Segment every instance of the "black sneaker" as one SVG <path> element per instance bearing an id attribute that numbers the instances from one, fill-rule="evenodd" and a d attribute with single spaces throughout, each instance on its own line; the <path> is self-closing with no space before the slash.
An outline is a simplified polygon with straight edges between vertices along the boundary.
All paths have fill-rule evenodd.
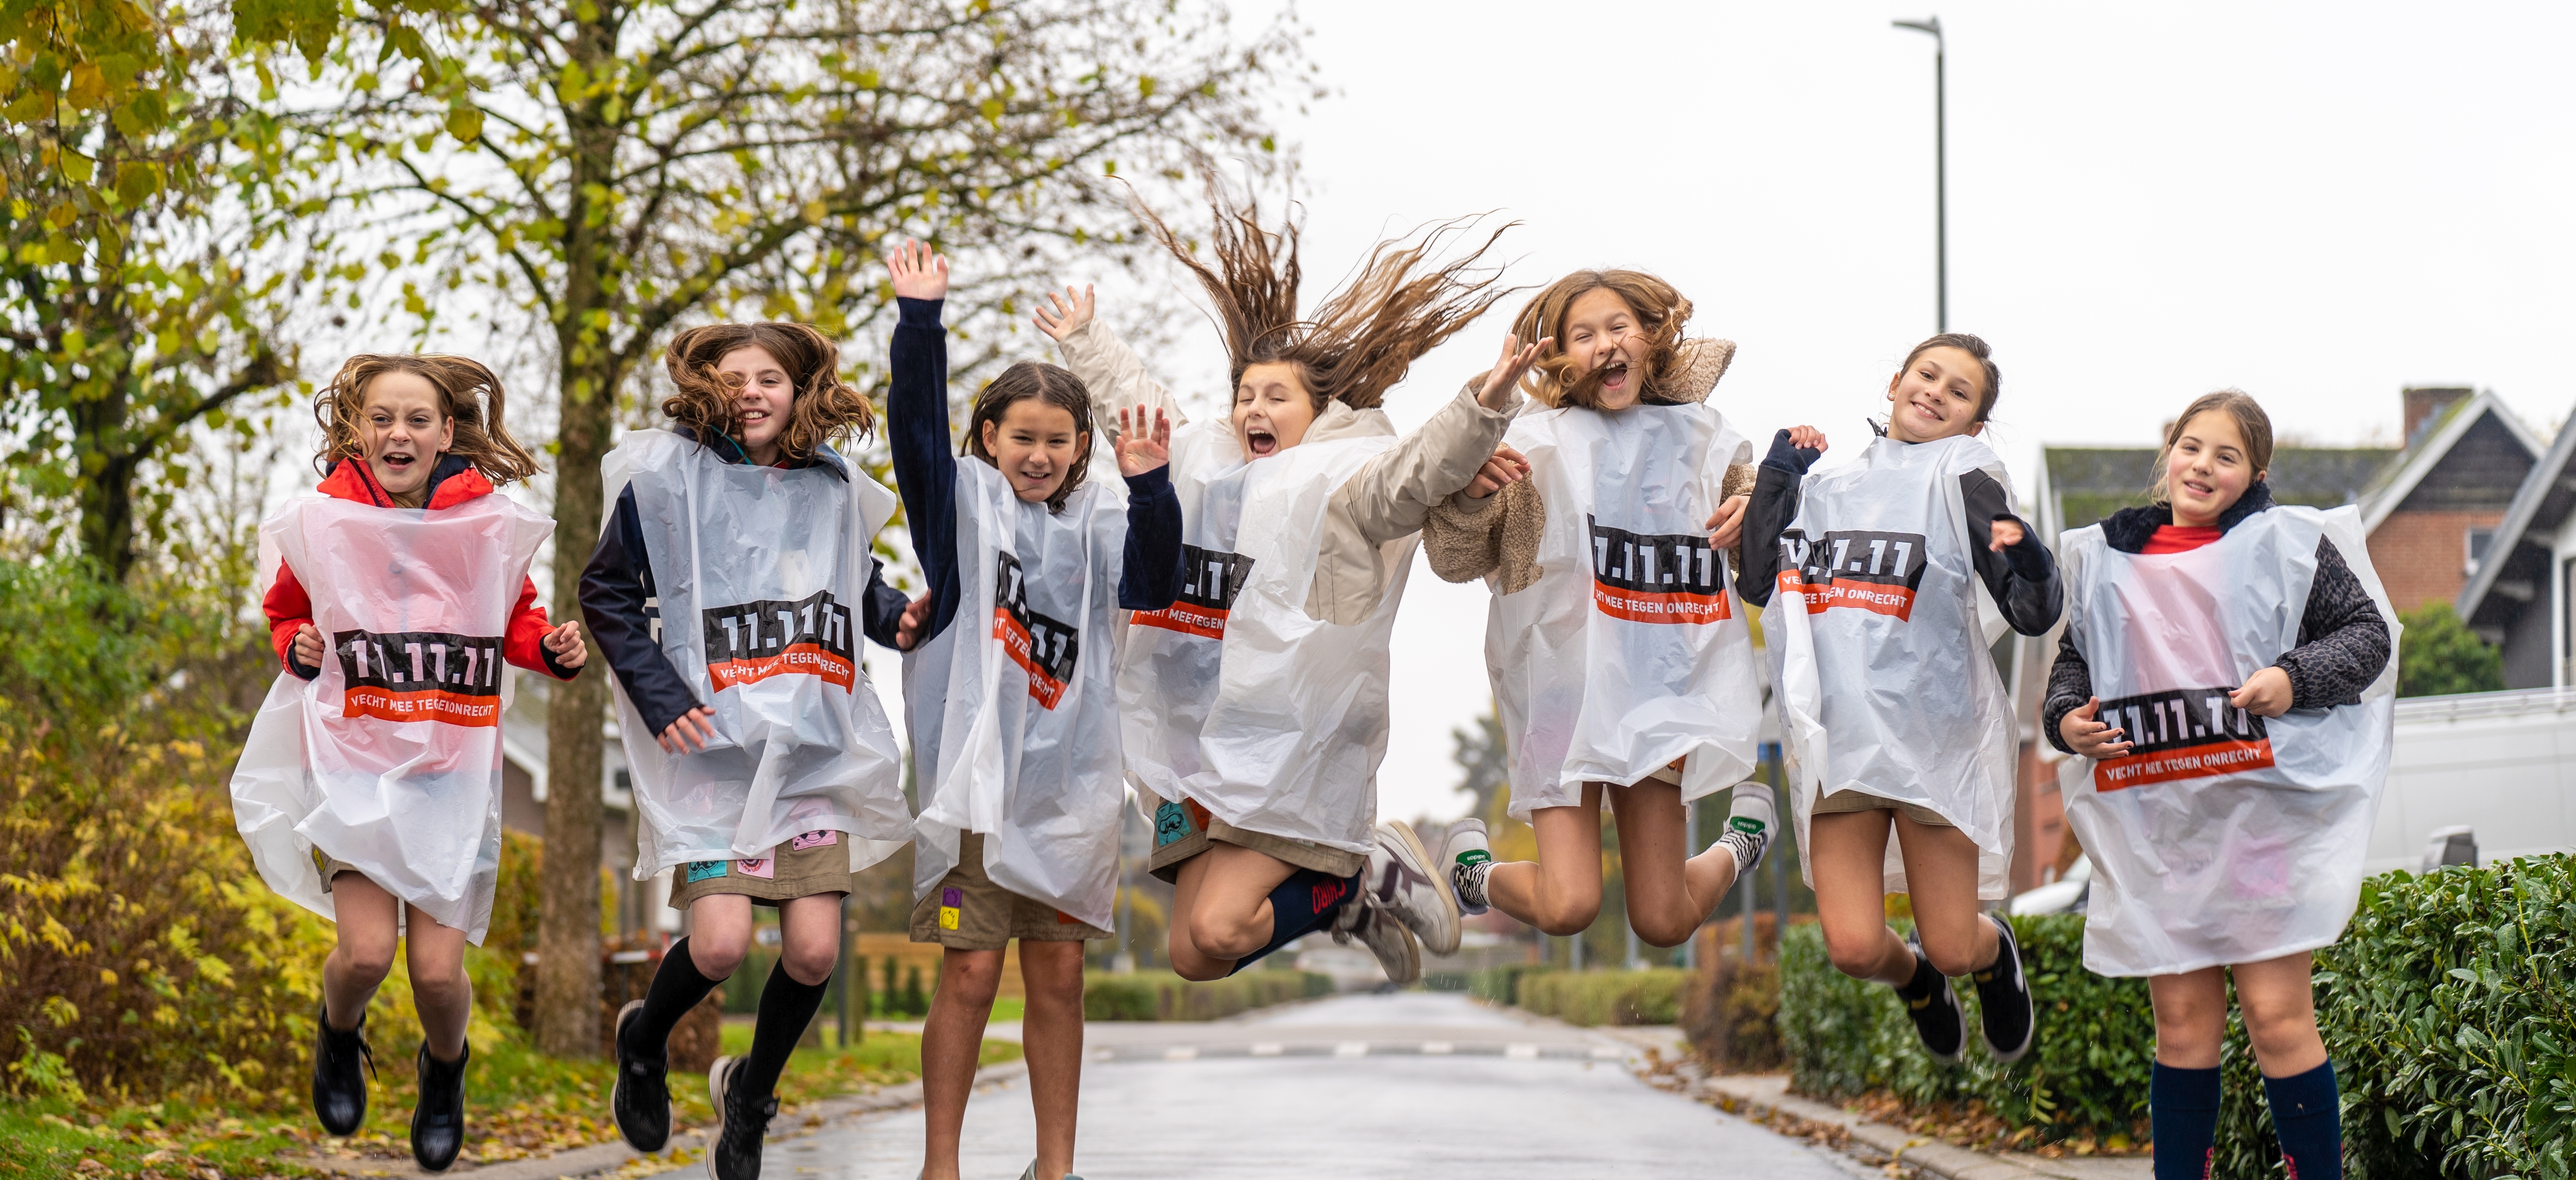
<path id="1" fill-rule="evenodd" d="M 612 1092 L 612 1116 L 626 1142 L 642 1154 L 659 1152 L 668 1142 L 670 1123 L 670 1100 L 667 1084 L 667 1053 L 648 1057 L 630 1051 L 627 1038 L 628 1027 L 641 1013 L 645 1004 L 639 1000 L 624 1005 L 617 1018 L 615 1040 L 618 1071 Z"/>
<path id="2" fill-rule="evenodd" d="M 719 1058 L 709 1071 L 710 1096 L 718 1124 L 710 1136 L 706 1159 L 711 1180 L 758 1180 L 767 1125 L 777 1112 L 779 1103 L 774 1094 L 755 1098 L 734 1088 L 730 1075 L 740 1063 L 738 1058 Z"/>
<path id="3" fill-rule="evenodd" d="M 2008 1064 L 2021 1058 L 2031 1046 L 2035 1029 L 2033 1001 L 2018 956 L 2017 941 L 2008 922 L 1998 915 L 1988 914 L 1999 934 L 1998 957 L 1992 965 L 1970 976 L 1980 998 L 1981 1034 L 1995 1061 Z"/>
<path id="4" fill-rule="evenodd" d="M 365 1076 L 374 1069 L 370 1047 L 364 1038 L 365 1015 L 362 1011 L 357 1027 L 344 1032 L 329 1027 L 326 1004 L 318 1012 L 312 1079 L 313 1108 L 326 1133 L 336 1137 L 351 1135 L 365 1123 L 368 1096 Z"/>
<path id="5" fill-rule="evenodd" d="M 412 1120 L 410 1140 L 415 1161 L 426 1171 L 441 1172 L 453 1165 L 463 1145 L 465 1116 L 465 1075 L 470 1056 L 470 1046 L 464 1047 L 455 1062 L 440 1062 L 430 1055 L 424 1043 L 416 1058 L 420 1095 Z"/>
<path id="6" fill-rule="evenodd" d="M 1915 938 L 1909 936 L 1906 942 L 1915 955 L 1917 965 L 1914 980 L 1896 989 L 1908 1009 L 1927 1054 L 1939 1064 L 1956 1064 L 1961 1058 L 1965 1038 L 1964 1019 L 1951 980 L 1932 968 Z"/>

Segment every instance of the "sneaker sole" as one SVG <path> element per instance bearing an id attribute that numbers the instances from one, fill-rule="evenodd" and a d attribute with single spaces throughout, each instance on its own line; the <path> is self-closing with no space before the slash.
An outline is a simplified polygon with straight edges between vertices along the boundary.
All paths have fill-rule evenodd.
<path id="1" fill-rule="evenodd" d="M 630 1019 L 639 1016 L 644 1008 L 644 1001 L 634 999 L 622 1007 L 613 1023 L 616 1064 L 618 1068 L 617 1079 L 612 1087 L 611 1104 L 612 1121 L 616 1124 L 622 1137 L 629 1146 L 644 1154 L 658 1153 L 668 1142 L 667 1121 L 663 1141 L 650 1147 L 641 1144 L 625 1125 L 620 1116 L 621 1104 L 618 1099 L 627 1084 L 622 1037 Z"/>
<path id="2" fill-rule="evenodd" d="M 1425 940 L 1434 955 L 1454 953 L 1464 936 L 1459 921 L 1459 905 L 1444 870 L 1437 869 L 1427 849 L 1409 823 L 1401 820 L 1392 820 L 1380 825 L 1398 836 L 1401 849 L 1410 854 L 1416 865 L 1430 881 L 1442 904 L 1440 923 L 1434 938 Z"/>
<path id="3" fill-rule="evenodd" d="M 714 1124 L 705 1141 L 705 1169 L 710 1180 L 722 1180 L 716 1170 L 716 1150 L 722 1140 L 725 1122 L 727 1077 L 735 1059 L 729 1055 L 717 1059 L 710 1067 L 708 1075 L 709 1092 L 714 1114 Z"/>
<path id="4" fill-rule="evenodd" d="M 1985 1040 L 1991 1056 L 2000 1064 L 2011 1064 L 2023 1058 L 2035 1040 L 2036 1022 L 2036 1008 L 2029 994 L 2026 973 L 2019 962 L 2017 939 L 2012 933 L 2007 922 L 1996 920 L 2003 948 L 2014 957 L 2016 977 L 2022 981 L 2021 993 L 2030 1017 L 2019 1045 L 2007 1051 L 1999 1049 L 1991 1040 L 1985 1038 L 1982 1016 L 1984 1000 L 1981 993 L 1980 1037 Z"/>

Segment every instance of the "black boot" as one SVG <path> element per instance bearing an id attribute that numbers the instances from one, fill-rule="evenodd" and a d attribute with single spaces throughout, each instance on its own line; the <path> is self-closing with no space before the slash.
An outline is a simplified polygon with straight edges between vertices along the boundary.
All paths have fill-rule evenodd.
<path id="1" fill-rule="evenodd" d="M 713 1180 L 758 1180 L 766 1128 L 780 1105 L 774 1094 L 754 1094 L 734 1084 L 741 1059 L 721 1057 L 710 1070 L 710 1090 L 719 1123 L 708 1147 L 707 1164 Z"/>
<path id="2" fill-rule="evenodd" d="M 455 1062 L 441 1062 L 432 1057 L 424 1043 L 417 1058 L 420 1097 L 412 1120 L 410 1141 L 415 1161 L 425 1170 L 438 1173 L 452 1166 L 461 1149 L 464 1133 L 465 1072 L 470 1058 L 470 1046 L 463 1047 Z"/>
<path id="3" fill-rule="evenodd" d="M 373 1070 L 371 1050 L 364 1038 L 365 1017 L 362 1011 L 357 1027 L 343 1032 L 330 1027 L 326 1003 L 318 1013 L 312 1080 L 313 1110 L 327 1133 L 335 1137 L 351 1135 L 365 1122 L 368 1095 L 365 1074 Z"/>

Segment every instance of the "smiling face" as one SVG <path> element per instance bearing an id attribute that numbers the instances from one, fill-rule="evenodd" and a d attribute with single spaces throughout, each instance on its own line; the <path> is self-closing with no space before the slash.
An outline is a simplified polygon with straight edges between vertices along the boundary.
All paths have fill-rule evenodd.
<path id="1" fill-rule="evenodd" d="M 1982 430 L 1978 414 L 1984 395 L 1984 368 L 1979 360 L 1962 348 L 1946 345 L 1924 349 L 1889 385 L 1891 408 L 1887 434 L 1901 442 L 1922 443 Z"/>
<path id="2" fill-rule="evenodd" d="M 998 421 L 986 420 L 982 425 L 982 450 L 1007 479 L 1019 501 L 1034 503 L 1047 501 L 1065 481 L 1074 459 L 1090 450 L 1090 437 L 1079 431 L 1073 415 L 1065 409 L 1033 397 L 1015 401 L 1006 408 Z"/>
<path id="3" fill-rule="evenodd" d="M 453 445 L 454 423 L 444 410 L 444 399 L 435 385 L 417 373 L 395 370 L 381 373 L 367 383 L 359 424 L 359 440 L 369 472 L 396 503 L 408 507 L 421 507 L 438 456 Z"/>
<path id="4" fill-rule="evenodd" d="M 752 463 L 764 466 L 774 464 L 779 458 L 779 441 L 788 424 L 794 401 L 794 386 L 785 367 L 765 348 L 754 346 L 731 350 L 718 359 L 717 370 L 720 378 L 735 394 L 735 433 Z"/>
<path id="5" fill-rule="evenodd" d="M 2264 474 L 2252 467 L 2242 430 L 2232 414 L 2207 409 L 2183 423 L 2166 456 L 2165 483 L 2173 524 L 2186 527 L 2209 527 L 2240 499 L 2249 486 Z"/>
<path id="6" fill-rule="evenodd" d="M 1293 363 L 1278 362 L 1247 365 L 1236 391 L 1231 419 L 1238 441 L 1247 456 L 1258 459 L 1297 445 L 1319 414 L 1304 382 L 1301 368 Z"/>
<path id="7" fill-rule="evenodd" d="M 1576 298 L 1568 310 L 1558 337 L 1565 354 L 1574 364 L 1566 377 L 1573 382 L 1598 373 L 1596 407 L 1609 412 L 1635 406 L 1641 394 L 1651 342 L 1626 299 L 1607 287 L 1594 289 Z"/>

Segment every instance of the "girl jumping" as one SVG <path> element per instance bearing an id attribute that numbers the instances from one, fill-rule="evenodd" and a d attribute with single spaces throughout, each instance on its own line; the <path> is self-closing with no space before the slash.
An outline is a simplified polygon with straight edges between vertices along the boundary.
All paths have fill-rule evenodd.
<path id="1" fill-rule="evenodd" d="M 506 430 L 501 382 L 480 363 L 454 356 L 363 355 L 350 358 L 316 400 L 324 481 L 262 525 L 262 550 L 281 561 L 263 606 L 284 671 L 256 719 L 232 785 L 238 823 L 270 888 L 336 921 L 338 944 L 325 962 L 311 1086 L 316 1116 L 330 1135 L 352 1135 L 365 1121 L 366 1009 L 403 942 L 423 1034 L 410 1147 L 422 1169 L 444 1171 L 461 1150 L 472 987 L 461 962 L 467 942 L 480 943 L 490 916 L 500 849 L 502 661 L 568 681 L 588 659 L 577 623 L 551 627 L 525 570 L 554 523 L 493 491 L 537 472 L 535 460 Z"/>
<path id="2" fill-rule="evenodd" d="M 869 544 L 896 500 L 829 445 L 873 425 L 867 398 L 840 377 L 836 343 L 806 324 L 754 323 L 694 327 L 673 338 L 664 364 L 676 391 L 662 404 L 670 429 L 631 431 L 603 461 L 604 488 L 615 504 L 581 586 L 584 612 L 617 678 L 618 716 L 640 819 L 637 880 L 672 870 L 671 906 L 688 914 L 688 935 L 669 947 L 645 996 L 619 1012 L 613 1114 L 626 1140 L 639 1151 L 658 1151 L 669 1138 L 666 1039 L 681 1018 L 740 965 L 752 941 L 754 905 L 778 908 L 783 952 L 764 985 L 750 1053 L 716 1059 L 707 1079 L 718 1123 L 706 1156 L 714 1180 L 755 1180 L 779 1074 L 818 1009 L 840 955 L 841 903 L 854 874 L 904 846 L 912 832 L 894 735 L 859 661 L 859 634 L 893 647 L 906 600 L 884 583 Z"/>
<path id="3" fill-rule="evenodd" d="M 2063 538 L 2070 606 L 2041 719 L 2050 742 L 2073 755 L 2063 775 L 2069 820 L 2095 868 L 2086 925 L 2085 967 L 2106 976 L 2147 976 L 2158 1030 L 2150 1098 L 2157 1180 L 2201 1180 L 2211 1167 L 2221 1088 L 2219 1067 L 2232 979 L 2291 1177 L 2335 1180 L 2341 1168 L 2338 1086 L 2315 1022 L 2311 952 L 2336 940 L 2354 911 L 2392 738 L 2395 630 L 2354 510 L 2275 506 L 2264 478 L 2274 448 L 2269 418 L 2250 396 L 2230 390 L 2196 399 L 2168 428 L 2149 507 L 2126 509 Z"/>
<path id="4" fill-rule="evenodd" d="M 1534 826 L 1539 860 L 1494 864 L 1481 818 L 1452 824 L 1441 859 L 1466 914 L 1495 907 L 1553 936 L 1575 935 L 1593 924 L 1602 899 L 1600 810 L 1605 797 L 1618 818 L 1629 920 L 1640 938 L 1657 947 L 1683 943 L 1764 851 L 1773 815 L 1771 788 L 1740 780 L 1753 766 L 1761 700 L 1747 625 L 1727 588 L 1727 551 L 1738 542 L 1751 447 L 1705 400 L 1735 351 L 1731 342 L 1682 338 L 1692 305 L 1668 284 L 1641 271 L 1581 271 L 1552 283 L 1519 316 L 1514 335 L 1556 341 L 1538 356 L 1527 390 L 1544 408 L 1522 413 L 1506 436 L 1507 460 L 1525 465 L 1529 478 L 1500 488 L 1469 487 L 1432 512 L 1423 535 L 1434 572 L 1451 582 L 1483 577 L 1497 594 L 1488 619 L 1487 656 L 1502 725 L 1515 759 L 1510 814 Z M 1688 855 L 1685 807 L 1732 785 L 1733 813 L 1720 847 Z"/>
<path id="5" fill-rule="evenodd" d="M 1854 464 L 1809 475 L 1827 440 L 1810 426 L 1777 433 L 1747 509 L 1745 563 L 1736 585 L 1748 602 L 1771 602 L 1763 627 L 1775 662 L 1797 828 L 1832 963 L 1845 974 L 1892 985 L 1907 1005 L 1927 1053 L 1944 1064 L 1960 1059 L 1967 1034 L 1950 976 L 1970 975 L 1979 993 L 1982 1037 L 1996 1061 L 2011 1062 L 2028 1050 L 2034 1028 L 2031 1002 L 2010 926 L 1980 905 L 2004 899 L 2014 798 L 2015 721 L 1988 647 L 2006 626 L 2024 635 L 2043 635 L 2059 618 L 2062 595 L 2051 554 L 2013 513 L 2004 467 L 1979 436 L 1998 397 L 1999 371 L 1981 338 L 1951 332 L 1917 344 L 1889 383 L 1887 426 Z M 1885 924 L 1884 894 L 1908 893 L 1917 933 L 1904 939 Z"/>
<path id="6" fill-rule="evenodd" d="M 1296 226 L 1275 231 L 1215 194 L 1214 266 L 1204 263 L 1148 212 L 1149 227 L 1206 289 L 1224 328 L 1234 388 L 1229 418 L 1174 431 L 1171 472 L 1188 519 L 1185 577 L 1171 609 L 1134 614 L 1117 684 L 1128 774 L 1161 797 L 1151 871 L 1177 885 L 1169 961 L 1186 979 L 1220 978 L 1316 928 L 1363 940 L 1397 983 L 1419 977 L 1421 949 L 1447 954 L 1461 938 L 1455 903 L 1429 852 L 1403 821 L 1375 824 L 1375 772 L 1387 740 L 1388 641 L 1418 532 L 1429 509 L 1479 477 L 1505 483 L 1519 475 L 1495 458 L 1521 374 L 1538 350 L 1507 343 L 1495 368 L 1435 413 L 1419 431 L 1399 439 L 1378 402 L 1415 359 L 1463 327 L 1498 299 L 1493 276 L 1472 271 L 1483 249 L 1436 267 L 1428 262 L 1453 225 L 1411 244 L 1381 243 L 1353 282 L 1304 319 L 1297 312 Z M 1185 424 L 1180 407 L 1094 314 L 1093 295 L 1068 291 L 1036 314 L 1092 397 L 1139 423 L 1147 410 Z"/>
<path id="7" fill-rule="evenodd" d="M 928 1180 L 956 1180 L 963 1117 L 1009 940 L 1018 939 L 1027 1003 L 1023 1034 L 1038 1136 L 1029 1180 L 1061 1180 L 1072 1163 L 1081 1070 L 1085 941 L 1110 937 L 1124 793 L 1115 699 L 1116 612 L 1170 608 L 1180 580 L 1182 512 L 1165 471 L 1169 422 L 1128 422 L 1116 453 L 1126 495 L 1086 479 L 1094 435 L 1089 394 L 1069 371 L 1035 362 L 1013 364 L 981 391 L 966 428 L 967 463 L 949 453 L 946 348 L 939 317 L 947 286 L 947 262 L 916 242 L 895 250 L 888 267 L 898 306 L 887 408 L 896 473 L 929 592 L 904 620 L 905 696 L 920 790 L 911 939 L 946 948 L 922 1043 Z"/>

